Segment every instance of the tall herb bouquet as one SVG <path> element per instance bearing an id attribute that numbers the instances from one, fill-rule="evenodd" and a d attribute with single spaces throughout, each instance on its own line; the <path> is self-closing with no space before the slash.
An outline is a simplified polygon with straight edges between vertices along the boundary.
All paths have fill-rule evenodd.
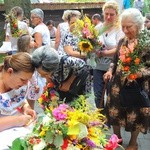
<path id="1" fill-rule="evenodd" d="M 18 20 L 14 14 L 15 13 L 8 13 L 10 14 L 5 15 L 7 14 L 4 14 L 6 19 L 6 22 L 10 23 L 10 28 L 12 37 L 16 37 L 16 38 L 22 35 L 24 31 L 23 32 L 20 28 L 19 30 L 18 24 Z"/>

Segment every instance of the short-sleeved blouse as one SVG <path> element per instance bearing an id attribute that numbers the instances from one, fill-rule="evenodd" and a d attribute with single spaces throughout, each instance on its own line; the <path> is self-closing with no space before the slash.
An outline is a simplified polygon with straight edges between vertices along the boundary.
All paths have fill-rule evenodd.
<path id="1" fill-rule="evenodd" d="M 26 93 L 26 86 L 24 86 L 20 88 L 16 90 L 16 89 L 10 91 L 5 93 L 1 93 L 0 96 L 0 116 L 5 115 L 12 115 L 16 113 L 17 112 L 17 108 L 22 106 L 23 102 L 25 101 Z"/>

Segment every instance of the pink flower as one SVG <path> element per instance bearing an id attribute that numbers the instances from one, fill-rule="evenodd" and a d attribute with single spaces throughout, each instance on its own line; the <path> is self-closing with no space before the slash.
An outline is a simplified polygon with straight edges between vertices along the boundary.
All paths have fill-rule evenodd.
<path id="1" fill-rule="evenodd" d="M 82 31 L 83 35 L 85 35 L 86 38 L 88 38 L 91 34 L 90 30 L 88 28 L 84 27 Z"/>
<path id="2" fill-rule="evenodd" d="M 69 106 L 65 104 L 60 104 L 59 106 L 52 111 L 52 113 L 56 120 L 65 120 L 67 117 L 67 109 Z"/>
<path id="3" fill-rule="evenodd" d="M 105 147 L 105 150 L 114 150 L 120 145 L 118 143 L 122 141 L 122 139 L 120 139 L 116 136 L 118 135 L 113 134 L 109 140 Z"/>
<path id="4" fill-rule="evenodd" d="M 119 57 L 122 62 L 125 62 L 125 57 L 126 59 L 125 55 L 120 55 Z"/>

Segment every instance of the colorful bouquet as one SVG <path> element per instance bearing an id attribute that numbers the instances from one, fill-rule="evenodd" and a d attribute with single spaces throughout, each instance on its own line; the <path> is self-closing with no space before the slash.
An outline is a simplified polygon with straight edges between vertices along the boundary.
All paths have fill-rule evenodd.
<path id="1" fill-rule="evenodd" d="M 16 38 L 22 35 L 23 34 L 24 34 L 22 30 L 18 28 L 18 20 L 13 13 L 9 13 L 11 14 L 5 15 L 6 21 L 10 23 L 10 28 L 12 37 L 16 37 Z"/>
<path id="2" fill-rule="evenodd" d="M 87 102 L 87 97 L 82 95 L 77 99 L 68 105 L 64 103 L 57 104 L 55 102 L 52 108 L 52 104 L 48 105 L 48 99 L 47 95 L 50 95 L 49 99 L 49 103 L 56 100 L 57 94 L 54 94 L 53 89 L 54 91 L 52 84 L 48 84 L 47 89 L 44 93 L 39 100 L 40 103 L 45 112 L 46 113 L 39 117 L 34 127 L 32 132 L 24 137 L 15 139 L 12 144 L 11 150 L 27 150 L 25 149 L 32 150 L 89 150 L 97 148 L 97 149 L 114 150 L 118 145 L 119 140 L 116 135 L 112 135 L 108 141 L 106 135 L 107 128 L 104 123 L 105 123 L 105 117 L 101 114 L 99 110 L 92 108 Z"/>
<path id="3" fill-rule="evenodd" d="M 80 51 L 83 52 L 84 52 L 88 54 L 94 50 L 97 48 L 95 47 L 101 47 L 101 46 L 98 41 L 97 39 L 98 35 L 98 33 L 95 29 L 93 24 L 92 24 L 90 19 L 85 15 L 82 20 L 78 19 L 75 23 L 74 33 L 73 31 L 73 33 L 77 35 L 79 38 L 78 46 Z"/>
<path id="4" fill-rule="evenodd" d="M 136 41 L 133 48 L 129 48 L 126 46 L 122 46 L 120 50 L 119 63 L 121 69 L 123 74 L 123 76 L 132 81 L 136 79 L 137 78 L 137 74 L 143 66 L 144 62 L 142 62 L 142 51 L 146 52 L 147 51 L 148 51 L 150 45 L 149 43 L 150 33 L 145 30 L 141 32 L 137 40 L 137 44 Z"/>

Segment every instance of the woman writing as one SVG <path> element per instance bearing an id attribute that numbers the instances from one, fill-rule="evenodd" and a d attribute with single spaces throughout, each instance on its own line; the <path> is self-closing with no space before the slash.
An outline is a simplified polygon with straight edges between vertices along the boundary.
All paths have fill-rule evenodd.
<path id="1" fill-rule="evenodd" d="M 142 44 L 142 51 L 138 50 L 136 46 L 138 45 L 142 38 L 140 39 L 141 32 L 144 26 L 143 16 L 140 11 L 134 8 L 131 8 L 124 11 L 121 16 L 121 21 L 122 29 L 125 34 L 125 38 L 124 38 L 119 42 L 115 56 L 113 62 L 108 70 L 104 75 L 104 80 L 110 79 L 110 92 L 108 96 L 107 103 L 107 111 L 108 119 L 109 123 L 113 126 L 114 133 L 118 135 L 121 139 L 120 128 L 122 125 L 122 123 L 125 128 L 125 130 L 131 132 L 131 137 L 128 146 L 126 150 L 138 150 L 137 138 L 140 131 L 144 130 L 138 127 L 140 126 L 146 130 L 147 130 L 147 126 L 143 120 L 149 120 L 147 114 L 149 114 L 149 109 L 146 108 L 150 106 L 149 101 L 146 105 L 142 103 L 142 96 L 140 90 L 135 90 L 138 88 L 143 89 L 146 91 L 150 91 L 146 85 L 147 81 L 150 76 L 150 60 L 149 45 L 148 47 L 144 44 L 147 39 L 149 39 L 150 34 L 144 34 L 144 41 Z M 136 72 L 136 76 L 130 75 L 125 76 L 124 72 L 128 72 L 130 65 L 127 70 L 127 67 L 131 61 L 129 58 L 125 61 L 122 59 L 127 57 L 127 52 L 135 53 L 136 58 L 141 58 L 140 63 L 144 62 L 142 67 L 139 67 L 139 71 Z M 125 102 L 124 100 L 127 96 L 128 98 Z M 123 91 L 124 88 L 127 92 Z M 123 61 L 125 63 L 119 63 Z M 127 66 L 121 66 L 125 64 Z M 143 100 L 146 103 L 146 99 Z M 135 60 L 136 65 L 138 64 Z M 123 117 L 120 115 L 123 114 Z"/>
<path id="2" fill-rule="evenodd" d="M 30 120 L 35 119 L 36 115 L 35 111 L 30 108 L 26 100 L 25 101 L 26 87 L 27 86 L 23 86 L 27 84 L 29 79 L 31 78 L 34 71 L 34 68 L 32 64 L 31 57 L 26 53 L 19 53 L 11 56 L 7 56 L 4 60 L 4 64 L 1 66 L 0 73 L 0 131 L 2 131 L 9 128 L 19 126 L 23 126 L 27 124 Z M 18 109 L 22 113 L 18 115 L 16 115 Z"/>

